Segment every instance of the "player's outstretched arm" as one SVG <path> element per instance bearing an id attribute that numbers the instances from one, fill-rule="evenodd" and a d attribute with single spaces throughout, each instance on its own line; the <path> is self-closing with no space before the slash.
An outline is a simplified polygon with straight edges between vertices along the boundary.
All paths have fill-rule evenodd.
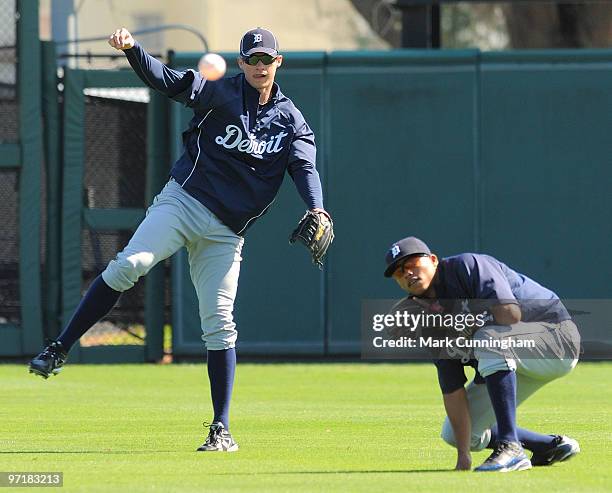
<path id="1" fill-rule="evenodd" d="M 194 80 L 194 72 L 190 71 L 183 72 L 174 70 L 168 67 L 160 61 L 148 54 L 134 39 L 131 33 L 125 28 L 119 28 L 110 35 L 108 42 L 111 47 L 124 52 L 131 66 L 142 81 L 149 87 L 173 98 L 187 89 L 191 85 Z"/>
<path id="2" fill-rule="evenodd" d="M 462 387 L 450 393 L 443 394 L 444 406 L 453 429 L 457 448 L 457 457 L 456 470 L 471 470 L 471 454 L 470 450 L 471 444 L 471 419 L 469 411 L 466 389 Z"/>

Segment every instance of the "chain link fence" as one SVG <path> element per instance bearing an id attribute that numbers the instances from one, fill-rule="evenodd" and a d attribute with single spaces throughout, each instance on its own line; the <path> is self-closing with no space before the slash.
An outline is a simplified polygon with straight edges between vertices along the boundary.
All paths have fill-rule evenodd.
<path id="1" fill-rule="evenodd" d="M 20 324 L 19 267 L 19 243 L 18 212 L 18 171 L 0 171 L 0 203 L 2 203 L 2 211 L 0 221 L 0 323 L 7 323 L 16 325 Z"/>
<path id="2" fill-rule="evenodd" d="M 147 90 L 126 88 L 122 89 L 85 89 L 85 154 L 83 206 L 91 209 L 147 208 L 145 193 L 147 166 L 147 108 L 148 94 Z M 144 321 L 145 281 L 141 280 L 134 287 L 123 294 L 116 306 L 104 320 L 93 327 L 81 340 L 81 346 L 132 345 L 144 345 L 146 334 Z M 82 286 L 84 291 L 115 255 L 125 247 L 133 231 L 115 230 L 99 231 L 85 228 L 82 232 Z M 168 294 L 166 304 L 169 314 L 170 298 Z"/>
<path id="3" fill-rule="evenodd" d="M 18 127 L 19 121 L 17 116 L 18 112 L 16 82 L 16 19 L 15 0 L 0 0 L 0 142 L 18 142 Z"/>
<path id="4" fill-rule="evenodd" d="M 0 215 L 0 323 L 20 324 L 19 268 L 18 189 L 18 170 L 0 170 L 0 202 L 2 206 L 2 211 Z M 0 0 L 0 143 L 14 143 L 18 141 L 18 111 L 16 81 L 16 13 L 14 0 Z"/>

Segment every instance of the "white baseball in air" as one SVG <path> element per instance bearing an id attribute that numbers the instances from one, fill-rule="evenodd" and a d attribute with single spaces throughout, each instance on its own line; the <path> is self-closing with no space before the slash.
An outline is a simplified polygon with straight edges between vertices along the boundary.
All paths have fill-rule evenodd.
<path id="1" fill-rule="evenodd" d="M 208 80 L 214 81 L 223 77 L 226 71 L 226 62 L 220 55 L 213 53 L 207 53 L 199 60 L 198 69 L 201 75 Z"/>

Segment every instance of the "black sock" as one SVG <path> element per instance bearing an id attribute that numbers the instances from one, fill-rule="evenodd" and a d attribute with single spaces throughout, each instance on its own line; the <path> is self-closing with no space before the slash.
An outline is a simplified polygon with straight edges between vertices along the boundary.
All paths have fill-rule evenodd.
<path id="1" fill-rule="evenodd" d="M 68 324 L 57 339 L 64 347 L 67 353 L 80 337 L 111 310 L 116 303 L 122 293 L 114 290 L 105 283 L 100 274 L 92 283 L 82 299 Z"/>
<path id="2" fill-rule="evenodd" d="M 229 411 L 234 379 L 236 360 L 235 348 L 223 350 L 209 350 L 207 353 L 207 362 L 214 413 L 214 417 L 213 421 L 221 421 L 227 430 L 229 430 Z"/>
<path id="3" fill-rule="evenodd" d="M 505 441 L 518 442 L 516 423 L 516 376 L 514 371 L 507 370 L 494 373 L 485 378 L 486 383 L 491 402 L 495 413 L 497 424 L 497 441 Z"/>

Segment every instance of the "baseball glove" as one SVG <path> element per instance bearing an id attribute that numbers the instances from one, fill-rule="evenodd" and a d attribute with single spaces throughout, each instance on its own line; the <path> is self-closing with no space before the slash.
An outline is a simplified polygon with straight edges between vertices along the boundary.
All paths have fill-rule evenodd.
<path id="1" fill-rule="evenodd" d="M 308 210 L 299 222 L 297 227 L 290 236 L 289 241 L 292 244 L 298 240 L 304 244 L 311 252 L 313 264 L 318 265 L 321 270 L 323 265 L 322 262 L 334 238 L 333 223 L 330 217 L 325 212 L 313 211 Z"/>

